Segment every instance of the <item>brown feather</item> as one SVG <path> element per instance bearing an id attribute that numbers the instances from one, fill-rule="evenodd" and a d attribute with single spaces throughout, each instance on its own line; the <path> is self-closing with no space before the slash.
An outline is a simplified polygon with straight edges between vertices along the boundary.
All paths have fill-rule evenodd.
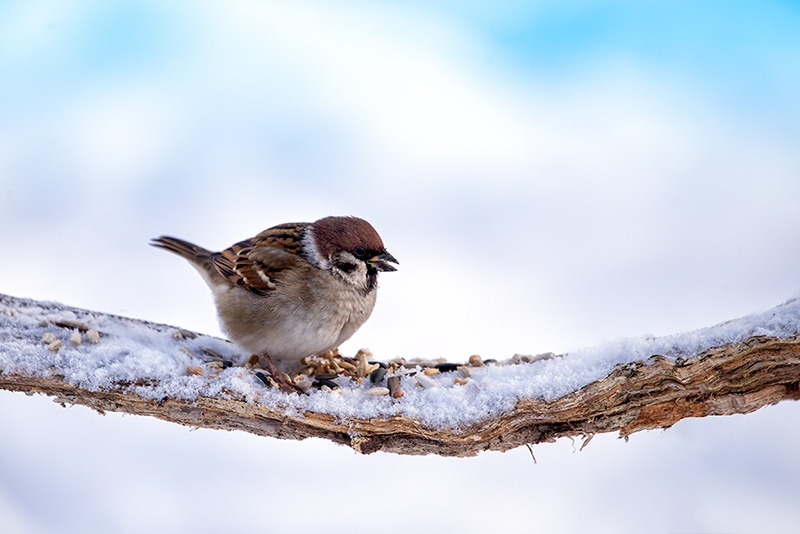
<path id="1" fill-rule="evenodd" d="M 262 232 L 255 237 L 238 243 L 227 249 L 211 255 L 210 261 L 219 273 L 230 282 L 257 295 L 265 296 L 276 287 L 276 283 L 280 281 L 280 272 L 294 266 L 299 261 L 304 261 L 298 254 L 302 232 L 307 223 L 289 223 L 276 226 Z"/>
<path id="2" fill-rule="evenodd" d="M 384 245 L 376 230 L 365 220 L 355 217 L 326 217 L 313 223 L 313 234 L 318 246 L 320 254 L 325 258 L 340 250 L 352 251 L 355 247 L 360 247 L 370 251 L 379 252 L 384 250 Z"/>

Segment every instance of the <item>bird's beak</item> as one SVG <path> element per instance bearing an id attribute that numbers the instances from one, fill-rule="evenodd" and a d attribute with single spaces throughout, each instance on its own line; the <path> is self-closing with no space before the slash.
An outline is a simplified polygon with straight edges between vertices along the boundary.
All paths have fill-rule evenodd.
<path id="1" fill-rule="evenodd" d="M 368 264 L 376 269 L 376 270 L 384 272 L 397 271 L 396 267 L 389 264 L 389 262 L 399 264 L 399 263 L 391 254 L 384 250 L 379 254 L 371 258 L 367 262 Z"/>

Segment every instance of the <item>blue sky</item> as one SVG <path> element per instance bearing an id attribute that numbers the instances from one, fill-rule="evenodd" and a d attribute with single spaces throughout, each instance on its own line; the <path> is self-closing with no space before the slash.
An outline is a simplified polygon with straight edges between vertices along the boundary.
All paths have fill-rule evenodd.
<path id="1" fill-rule="evenodd" d="M 334 8 L 346 13 L 361 10 L 391 16 L 395 11 L 426 26 L 431 19 L 470 35 L 487 46 L 484 57 L 474 59 L 513 64 L 514 69 L 542 79 L 557 80 L 610 60 L 629 62 L 641 68 L 662 69 L 698 80 L 717 81 L 717 92 L 764 91 L 786 99 L 786 84 L 796 88 L 799 41 L 796 30 L 800 17 L 800 9 L 795 2 L 582 2 L 432 2 L 385 2 L 381 3 L 341 2 Z M 192 45 L 202 41 L 204 26 L 215 22 L 202 16 L 212 4 L 173 3 L 166 5 L 157 2 L 73 3 L 70 10 L 39 2 L 35 8 L 23 2 L 6 2 L 3 9 L 4 33 L 14 34 L 21 21 L 27 24 L 26 42 L 17 42 L 3 54 L 5 64 L 33 74 L 41 67 L 58 66 L 78 77 L 132 71 L 140 67 L 153 69 L 183 54 L 190 54 Z M 18 82 L 33 83 L 37 80 L 23 76 Z"/>
<path id="2" fill-rule="evenodd" d="M 800 85 L 800 42 L 796 30 L 800 20 L 800 9 L 795 2 L 609 2 L 393 3 L 342 2 L 330 11 L 375 14 L 379 23 L 396 13 L 404 23 L 426 27 L 439 24 L 479 45 L 480 50 L 459 60 L 499 66 L 513 75 L 527 77 L 534 82 L 561 86 L 611 65 L 654 73 L 691 86 L 713 100 L 794 119 L 799 115 L 796 95 Z M 203 53 L 203 39 L 214 27 L 213 4 L 139 2 L 56 4 L 37 3 L 38 9 L 23 2 L 8 2 L 3 9 L 2 26 L 6 44 L 0 58 L 6 74 L 4 111 L 46 109 L 47 102 L 60 102 L 87 84 L 114 77 L 132 77 L 164 74 Z M 275 53 L 285 52 L 287 64 L 292 62 L 292 50 L 275 49 Z M 18 27 L 27 30 L 19 39 Z M 301 3 L 312 10 L 315 3 Z M 295 21 L 302 31 L 303 21 Z"/>
<path id="3" fill-rule="evenodd" d="M 502 65 L 537 82 L 564 88 L 589 73 L 596 76 L 610 65 L 665 77 L 676 83 L 689 86 L 715 104 L 735 107 L 740 113 L 767 114 L 771 119 L 797 136 L 800 120 L 800 44 L 797 29 L 800 24 L 800 6 L 795 2 L 753 2 L 743 1 L 721 2 L 611 2 L 572 1 L 558 2 L 446 3 L 435 8 L 442 16 L 453 19 L 487 45 L 485 61 Z"/>

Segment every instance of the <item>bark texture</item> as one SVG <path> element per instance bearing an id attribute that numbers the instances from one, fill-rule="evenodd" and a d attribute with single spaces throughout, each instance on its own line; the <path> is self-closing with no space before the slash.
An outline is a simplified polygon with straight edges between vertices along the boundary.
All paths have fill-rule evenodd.
<path id="1" fill-rule="evenodd" d="M 400 416 L 376 419 L 350 419 L 343 421 L 327 414 L 308 412 L 302 417 L 288 416 L 263 406 L 251 404 L 242 399 L 198 398 L 194 402 L 171 399 L 151 400 L 126 391 L 130 383 L 97 393 L 69 384 L 59 375 L 43 378 L 0 372 L 0 389 L 53 396 L 61 403 L 85 405 L 100 412 L 114 411 L 153 417 L 189 426 L 242 431 L 283 439 L 323 438 L 349 446 L 362 453 L 381 451 L 403 454 L 434 454 L 446 456 L 471 456 L 485 450 L 505 451 L 522 445 L 553 441 L 560 437 L 583 437 L 586 443 L 595 433 L 618 432 L 623 437 L 644 430 L 668 427 L 684 418 L 748 413 L 781 400 L 800 399 L 800 335 L 786 338 L 754 337 L 739 343 L 710 348 L 697 356 L 675 362 L 661 356 L 616 367 L 608 376 L 556 400 L 520 399 L 513 410 L 458 431 L 427 428 L 412 419 Z M 0 338 L 0 352 L 4 341 Z"/>

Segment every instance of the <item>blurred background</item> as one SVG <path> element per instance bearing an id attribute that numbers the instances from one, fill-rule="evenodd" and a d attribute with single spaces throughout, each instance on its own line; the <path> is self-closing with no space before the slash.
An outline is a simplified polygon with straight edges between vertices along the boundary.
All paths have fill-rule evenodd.
<path id="1" fill-rule="evenodd" d="M 562 352 L 624 336 L 675 334 L 770 308 L 800 293 L 800 6 L 793 2 L 537 2 L 191 1 L 4 1 L 0 12 L 0 292 L 146 319 L 219 335 L 211 295 L 197 274 L 179 259 L 146 246 L 151 237 L 169 233 L 217 250 L 278 223 L 349 214 L 370 220 L 400 263 L 400 271 L 382 276 L 378 303 L 370 321 L 341 350 L 346 354 L 367 346 L 379 357 L 507 358 L 515 353 Z M 178 531 L 183 532 L 343 531 L 670 532 L 795 532 L 798 525 L 800 405 L 785 403 L 745 416 L 682 421 L 667 431 L 635 435 L 627 442 L 610 435 L 597 436 L 583 452 L 569 440 L 534 447 L 537 465 L 525 448 L 466 459 L 357 454 L 323 441 L 287 442 L 234 433 L 189 429 L 160 421 L 58 406 L 48 399 L 0 391 L 0 522 L 4 533 Z"/>

